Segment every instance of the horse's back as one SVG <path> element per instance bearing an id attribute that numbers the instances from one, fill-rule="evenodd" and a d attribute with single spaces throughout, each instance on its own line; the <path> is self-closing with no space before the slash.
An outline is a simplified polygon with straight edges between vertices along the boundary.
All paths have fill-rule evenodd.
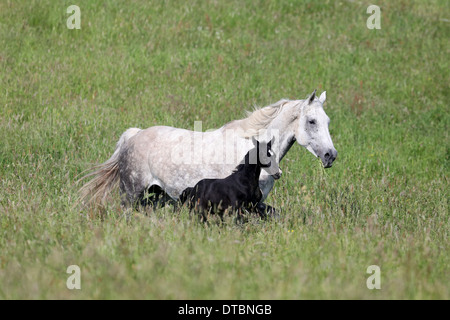
<path id="1" fill-rule="evenodd" d="M 178 199 L 181 194 L 187 187 L 191 187 L 203 178 L 223 178 L 230 174 L 235 167 L 236 163 L 224 163 L 227 158 L 227 152 L 232 154 L 236 150 L 229 150 L 225 148 L 225 141 L 222 137 L 223 133 L 221 129 L 206 132 L 194 131 L 166 126 L 154 126 L 140 131 L 129 140 L 127 149 L 123 156 L 127 163 L 127 167 L 132 167 L 138 176 L 135 178 L 150 186 L 154 184 L 160 186 L 172 199 Z M 239 153 L 235 158 L 241 158 Z"/>

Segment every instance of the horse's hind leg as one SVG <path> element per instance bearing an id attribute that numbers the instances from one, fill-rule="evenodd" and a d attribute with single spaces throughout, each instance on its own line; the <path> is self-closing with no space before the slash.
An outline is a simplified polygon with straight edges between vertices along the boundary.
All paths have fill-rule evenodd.
<path id="1" fill-rule="evenodd" d="M 141 156 L 135 152 L 134 145 L 131 145 L 124 149 L 119 158 L 119 171 L 120 183 L 121 205 L 124 210 L 129 211 L 137 208 L 139 204 L 140 199 L 148 185 L 145 178 L 146 170 L 142 165 L 143 161 Z"/>
<path id="2" fill-rule="evenodd" d="M 121 173 L 120 180 L 121 207 L 128 217 L 133 209 L 137 209 L 140 204 L 142 197 L 147 186 L 141 181 L 137 179 L 132 179 L 131 177 Z"/>

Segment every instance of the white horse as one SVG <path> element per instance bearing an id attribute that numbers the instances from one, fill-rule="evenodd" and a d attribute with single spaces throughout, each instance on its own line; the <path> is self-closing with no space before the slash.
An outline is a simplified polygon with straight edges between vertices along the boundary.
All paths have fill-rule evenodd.
<path id="1" fill-rule="evenodd" d="M 133 128 L 126 130 L 119 139 L 114 154 L 105 162 L 92 168 L 92 172 L 82 178 L 94 177 L 80 189 L 81 200 L 85 203 L 91 202 L 104 204 L 112 188 L 120 182 L 122 205 L 126 208 L 138 202 L 142 203 L 146 195 L 153 194 L 152 201 L 160 200 L 162 203 L 170 198 L 176 201 L 186 187 L 192 187 L 203 178 L 223 178 L 229 176 L 245 155 L 253 146 L 251 137 L 255 136 L 275 138 L 272 148 L 278 156 L 278 162 L 286 155 L 295 141 L 321 159 L 324 167 L 329 169 L 337 156 L 328 128 L 330 121 L 323 108 L 327 92 L 323 92 L 318 99 L 314 91 L 306 100 L 282 100 L 250 113 L 247 118 L 230 122 L 216 130 L 204 132 L 193 131 L 165 126 L 155 126 L 144 130 Z M 261 205 L 265 208 L 263 202 L 273 187 L 275 181 L 270 172 L 262 171 L 259 182 L 263 195 Z"/>

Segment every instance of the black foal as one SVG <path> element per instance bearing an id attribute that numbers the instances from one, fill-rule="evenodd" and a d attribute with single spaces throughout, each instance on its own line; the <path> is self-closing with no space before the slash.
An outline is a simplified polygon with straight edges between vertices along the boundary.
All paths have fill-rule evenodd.
<path id="1" fill-rule="evenodd" d="M 280 178 L 281 171 L 276 160 L 276 156 L 271 149 L 273 139 L 267 143 L 261 143 L 252 138 L 255 147 L 248 152 L 243 160 L 236 168 L 231 175 L 223 179 L 204 179 L 200 181 L 193 187 L 188 188 L 184 190 L 180 197 L 180 201 L 183 203 L 187 201 L 189 208 L 194 210 L 201 214 L 204 221 L 206 221 L 207 215 L 211 213 L 218 213 L 222 218 L 224 212 L 231 209 L 232 213 L 244 209 L 251 211 L 257 210 L 256 207 L 262 198 L 262 193 L 259 186 L 259 179 L 262 168 L 268 171 L 276 179 Z"/>

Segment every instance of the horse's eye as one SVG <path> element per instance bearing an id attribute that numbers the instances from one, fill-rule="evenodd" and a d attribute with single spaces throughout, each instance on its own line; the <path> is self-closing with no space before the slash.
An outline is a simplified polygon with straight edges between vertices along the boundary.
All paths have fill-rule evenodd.
<path id="1" fill-rule="evenodd" d="M 314 120 L 309 120 L 309 124 L 314 125 L 316 124 L 316 121 Z"/>

